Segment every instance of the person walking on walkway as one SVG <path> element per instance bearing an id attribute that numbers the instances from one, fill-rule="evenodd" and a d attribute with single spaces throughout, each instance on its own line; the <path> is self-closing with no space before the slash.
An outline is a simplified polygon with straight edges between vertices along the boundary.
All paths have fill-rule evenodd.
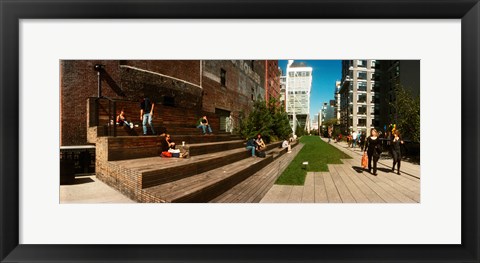
<path id="1" fill-rule="evenodd" d="M 366 133 L 363 131 L 362 130 L 360 137 L 360 143 L 361 151 L 364 151 L 364 149 L 366 141 L 365 142 L 366 138 Z"/>
<path id="2" fill-rule="evenodd" d="M 356 147 L 357 139 L 357 131 L 354 131 L 352 135 L 352 148 L 355 148 Z"/>
<path id="3" fill-rule="evenodd" d="M 400 175 L 401 155 L 401 144 L 403 144 L 404 143 L 400 136 L 400 132 L 397 130 L 395 130 L 393 138 L 391 144 L 391 148 L 393 160 L 392 171 L 393 173 L 394 171 L 396 163 L 398 166 L 397 170 L 397 174 Z"/>
<path id="4" fill-rule="evenodd" d="M 373 162 L 373 175 L 377 176 L 377 163 L 379 159 L 382 150 L 381 149 L 381 142 L 378 137 L 378 133 L 376 129 L 372 128 L 370 136 L 367 138 L 365 147 L 364 152 L 367 152 L 368 158 L 368 170 L 371 174 L 372 164 L 372 160 Z"/>
<path id="5" fill-rule="evenodd" d="M 146 127 L 147 121 L 151 129 L 153 135 L 155 132 L 152 122 L 154 106 L 156 106 L 152 103 L 148 97 L 145 97 L 141 103 L 140 106 L 140 120 L 142 121 L 143 127 L 143 135 L 147 135 L 147 125 Z"/>

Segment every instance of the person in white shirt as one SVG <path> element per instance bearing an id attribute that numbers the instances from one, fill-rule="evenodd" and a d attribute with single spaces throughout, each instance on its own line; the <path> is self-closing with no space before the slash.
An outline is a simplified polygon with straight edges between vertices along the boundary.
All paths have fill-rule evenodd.
<path id="1" fill-rule="evenodd" d="M 287 153 L 290 153 L 291 151 L 291 146 L 287 140 L 284 140 L 282 144 L 282 148 L 288 148 L 287 151 Z"/>
<path id="2" fill-rule="evenodd" d="M 355 148 L 356 147 L 357 139 L 357 135 L 358 135 L 356 131 L 354 131 L 352 135 L 352 148 Z"/>

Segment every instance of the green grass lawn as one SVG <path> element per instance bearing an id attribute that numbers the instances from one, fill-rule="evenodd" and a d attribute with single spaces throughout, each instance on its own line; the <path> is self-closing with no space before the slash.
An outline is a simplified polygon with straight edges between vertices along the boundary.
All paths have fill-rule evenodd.
<path id="1" fill-rule="evenodd" d="M 303 148 L 301 150 L 286 169 L 277 180 L 275 184 L 288 185 L 303 185 L 304 183 L 307 171 L 321 172 L 322 171 L 328 171 L 328 167 L 327 164 L 340 164 L 342 163 L 340 159 L 350 159 L 351 157 L 337 149 L 333 146 L 323 141 L 317 136 L 301 136 L 300 142 L 304 144 Z M 309 161 L 308 169 L 306 170 L 302 168 L 302 162 Z"/>

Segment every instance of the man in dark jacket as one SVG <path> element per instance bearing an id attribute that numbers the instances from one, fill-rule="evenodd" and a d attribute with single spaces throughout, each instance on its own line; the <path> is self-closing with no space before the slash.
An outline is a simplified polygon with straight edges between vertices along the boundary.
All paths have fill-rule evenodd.
<path id="1" fill-rule="evenodd" d="M 154 128 L 152 124 L 153 113 L 154 107 L 154 103 L 152 103 L 148 97 L 145 97 L 141 103 L 140 106 L 140 120 L 142 120 L 143 128 L 143 134 L 147 136 L 147 129 L 146 125 L 148 121 L 148 123 L 151 129 L 153 135 L 154 134 L 155 134 Z"/>

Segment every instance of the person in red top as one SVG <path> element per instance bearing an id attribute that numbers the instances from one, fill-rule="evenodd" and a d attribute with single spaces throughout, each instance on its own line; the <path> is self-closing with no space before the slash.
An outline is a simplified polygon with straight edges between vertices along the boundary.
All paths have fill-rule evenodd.
<path id="1" fill-rule="evenodd" d="M 133 128 L 133 123 L 127 121 L 124 111 L 124 109 L 121 109 L 120 113 L 117 117 L 116 119 L 116 123 L 121 126 L 125 125 L 124 124 L 128 127 Z"/>

